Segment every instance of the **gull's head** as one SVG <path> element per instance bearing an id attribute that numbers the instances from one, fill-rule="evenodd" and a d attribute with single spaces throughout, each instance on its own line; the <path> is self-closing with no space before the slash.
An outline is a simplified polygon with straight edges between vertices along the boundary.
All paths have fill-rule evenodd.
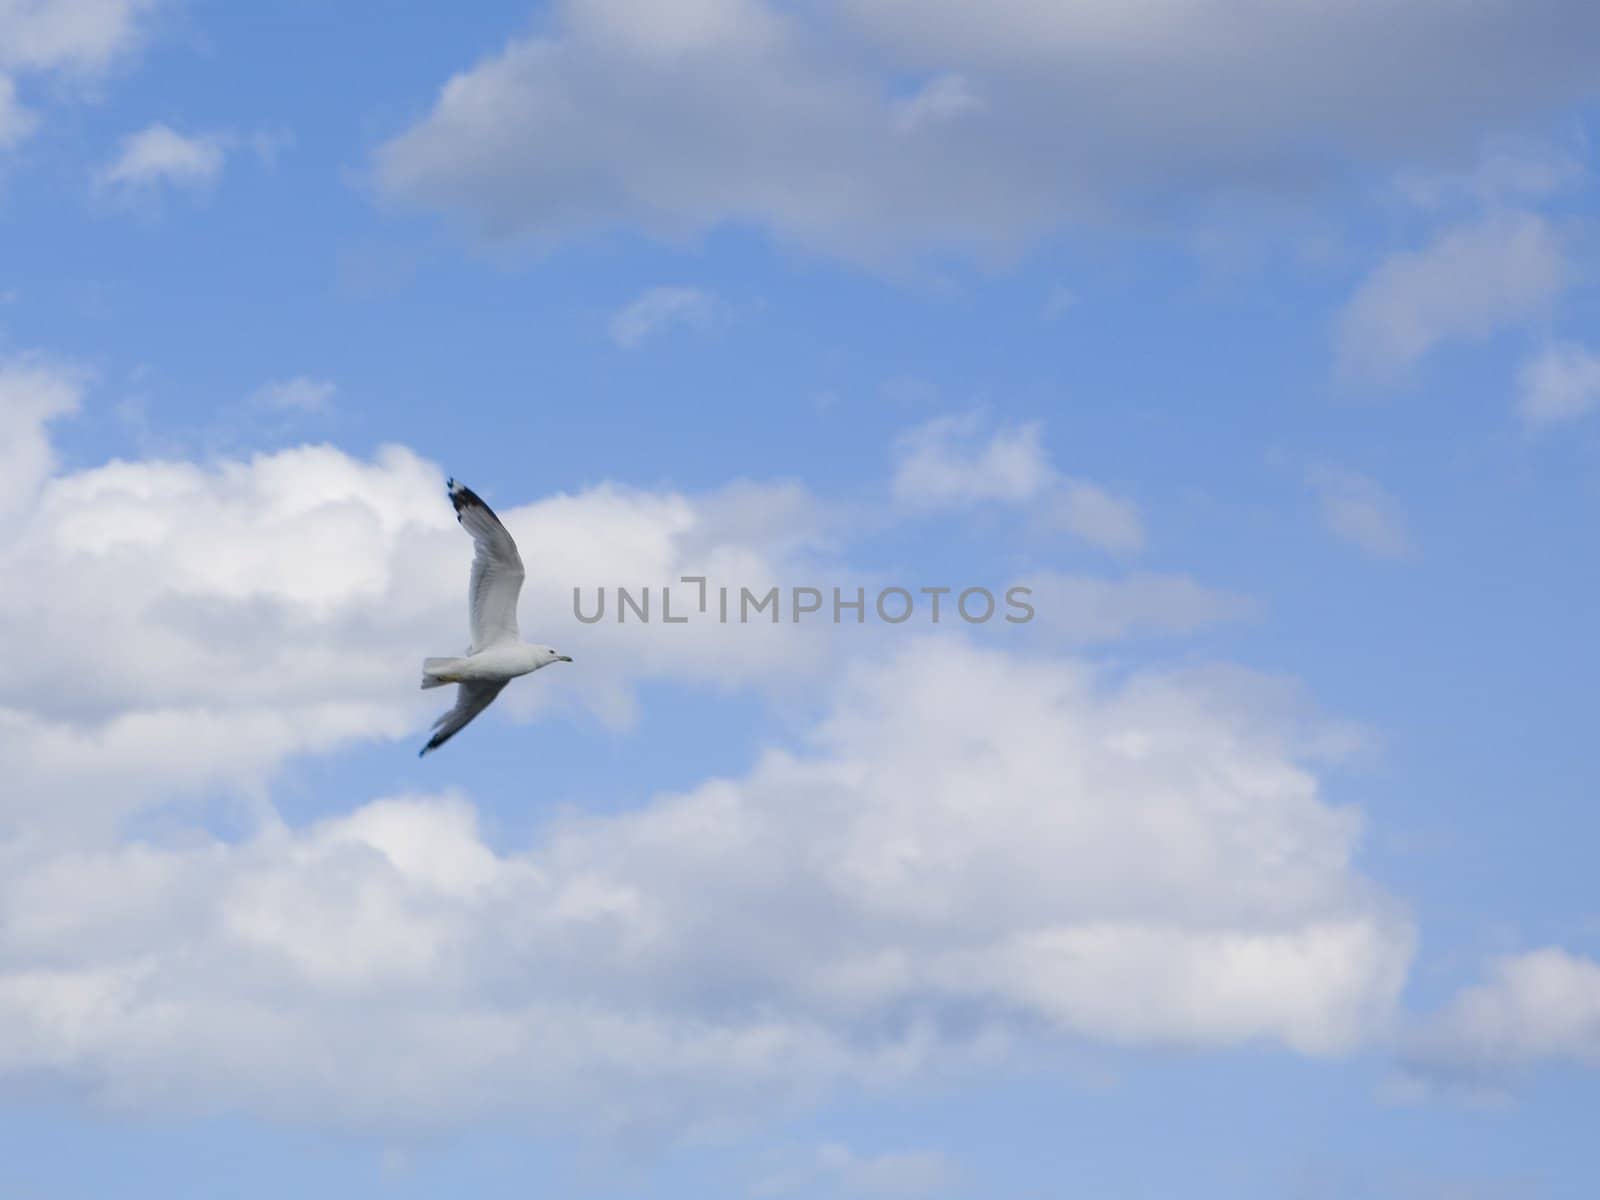
<path id="1" fill-rule="evenodd" d="M 546 666 L 555 662 L 569 662 L 573 661 L 569 656 L 562 654 L 550 646 L 541 646 L 537 648 L 540 660 L 539 666 Z"/>

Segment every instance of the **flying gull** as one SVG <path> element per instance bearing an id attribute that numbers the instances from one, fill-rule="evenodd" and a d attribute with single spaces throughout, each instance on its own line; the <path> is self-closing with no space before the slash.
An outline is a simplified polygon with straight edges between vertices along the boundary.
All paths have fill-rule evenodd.
<path id="1" fill-rule="evenodd" d="M 490 508 L 471 490 L 451 478 L 446 485 L 460 524 L 472 535 L 476 546 L 469 589 L 471 644 L 465 658 L 430 657 L 423 660 L 421 688 L 426 689 L 457 683 L 457 703 L 434 723 L 432 736 L 419 752 L 419 758 L 444 744 L 486 708 L 512 679 L 557 662 L 573 661 L 550 647 L 520 640 L 516 609 L 525 571 L 514 540 Z"/>

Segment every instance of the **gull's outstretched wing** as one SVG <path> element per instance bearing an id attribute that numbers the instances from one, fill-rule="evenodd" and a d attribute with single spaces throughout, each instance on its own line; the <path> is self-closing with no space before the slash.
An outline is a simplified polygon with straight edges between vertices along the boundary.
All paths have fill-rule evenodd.
<path id="1" fill-rule="evenodd" d="M 459 685 L 456 705 L 435 721 L 433 735 L 419 752 L 419 758 L 441 746 L 469 723 L 497 697 L 509 681 L 463 683 Z"/>
<path id="2" fill-rule="evenodd" d="M 470 489 L 452 479 L 446 485 L 459 522 L 472 536 L 476 545 L 469 591 L 469 610 L 471 633 L 470 653 L 476 653 L 497 642 L 518 640 L 517 603 L 525 572 L 514 540 L 489 507 Z"/>

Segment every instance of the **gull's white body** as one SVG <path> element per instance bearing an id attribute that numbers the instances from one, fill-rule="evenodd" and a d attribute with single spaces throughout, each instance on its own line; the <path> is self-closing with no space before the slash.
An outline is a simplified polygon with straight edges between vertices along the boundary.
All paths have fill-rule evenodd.
<path id="1" fill-rule="evenodd" d="M 424 661 L 437 665 L 424 667 L 425 687 L 448 683 L 508 682 L 512 679 L 532 672 L 561 659 L 550 648 L 517 641 L 492 644 L 480 651 L 461 658 Z"/>
<path id="2" fill-rule="evenodd" d="M 469 489 L 451 479 L 447 488 L 460 523 L 473 536 L 476 547 L 468 595 L 472 642 L 466 657 L 424 659 L 421 685 L 424 689 L 458 683 L 457 704 L 434 724 L 435 732 L 418 756 L 438 748 L 487 707 L 512 678 L 525 675 L 557 661 L 572 661 L 548 646 L 525 643 L 519 637 L 516 608 L 525 571 L 513 539 L 488 506 Z"/>

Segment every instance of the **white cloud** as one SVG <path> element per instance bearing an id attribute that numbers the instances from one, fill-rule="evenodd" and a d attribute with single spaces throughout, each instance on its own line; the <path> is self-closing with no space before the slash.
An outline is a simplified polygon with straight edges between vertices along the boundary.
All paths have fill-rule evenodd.
<path id="1" fill-rule="evenodd" d="M 1143 547 L 1145 539 L 1142 523 L 1132 502 L 1112 495 L 1096 485 L 1078 480 L 1063 481 L 1051 521 L 1077 536 L 1104 549 L 1119 553 L 1136 552 Z"/>
<path id="2" fill-rule="evenodd" d="M 50 476 L 53 456 L 44 424 L 77 406 L 75 373 L 22 359 L 0 367 L 0 510 L 13 515 L 0 530 L 0 573 L 29 584 L 0 589 L 0 636 L 11 650 L 0 661 L 0 750 L 12 785 L 0 792 L 0 821 L 43 789 L 80 796 L 87 808 L 53 807 L 63 828 L 90 826 L 92 808 L 106 823 L 154 798 L 256 789 L 284 759 L 361 739 L 402 737 L 425 726 L 434 704 L 415 690 L 415 664 L 425 654 L 454 652 L 465 639 L 464 582 L 471 552 L 442 494 L 442 470 L 393 445 L 366 461 L 320 445 L 201 466 L 180 462 L 126 461 Z M 796 581 L 822 538 L 822 520 L 812 498 L 795 485 L 744 484 L 698 497 L 603 486 L 522 506 L 501 505 L 501 515 L 524 544 L 541 546 L 541 567 L 525 588 L 523 627 L 584 661 L 584 671 L 501 701 L 497 719 L 526 717 L 543 704 L 584 711 L 612 724 L 629 721 L 635 684 L 662 675 L 719 686 L 803 686 L 827 660 L 812 647 L 831 627 L 695 623 L 659 637 L 660 625 L 579 624 L 572 616 L 572 588 L 657 588 L 685 574 L 704 574 L 757 589 Z"/>
<path id="3" fill-rule="evenodd" d="M 1439 1015 L 1416 1029 L 1406 1048 L 1406 1065 L 1419 1080 L 1475 1091 L 1493 1091 L 1503 1087 L 1512 1073 L 1544 1061 L 1567 1060 L 1600 1067 L 1600 963 L 1554 946 L 1498 958 L 1488 964 L 1486 980 L 1462 990 Z"/>
<path id="4" fill-rule="evenodd" d="M 937 418 L 912 429 L 900 438 L 892 487 L 897 502 L 914 508 L 937 509 L 964 506 L 983 501 L 1024 502 L 1036 497 L 1055 483 L 1055 472 L 1040 441 L 1041 427 L 1036 423 L 998 429 L 982 445 L 973 445 L 982 432 L 982 414 L 973 413 Z"/>
<path id="5" fill-rule="evenodd" d="M 83 375 L 80 370 L 31 357 L 0 358 L 0 517 L 7 517 L 28 502 L 54 466 L 55 455 L 45 428 L 50 420 L 77 412 Z"/>
<path id="6" fill-rule="evenodd" d="M 302 413 L 321 413 L 327 411 L 337 390 L 336 385 L 329 381 L 316 379 L 306 376 L 298 376 L 266 385 L 254 393 L 255 404 L 274 410 Z"/>
<path id="7" fill-rule="evenodd" d="M 1583 346 L 1570 343 L 1554 343 L 1543 347 L 1524 363 L 1518 375 L 1518 412 L 1529 426 L 1546 426 L 1579 418 L 1600 405 L 1600 354 Z"/>
<path id="8" fill-rule="evenodd" d="M 439 492 L 440 471 L 399 446 L 360 460 L 323 445 L 210 464 L 136 461 L 52 474 L 44 423 L 77 402 L 70 375 L 25 364 L 5 376 L 19 424 L 13 518 L 0 531 L 0 757 L 8 772 L 0 803 L 0 964 L 0 1072 L 68 1080 L 112 1107 L 246 1112 L 404 1133 L 515 1110 L 593 1126 L 718 1126 L 842 1083 L 890 1083 L 978 1069 L 1056 1036 L 1211 1048 L 1265 1040 L 1311 1055 L 1343 1053 L 1384 1031 L 1411 957 L 1411 923 L 1352 868 L 1359 815 L 1323 801 L 1317 774 L 1340 738 L 1257 676 L 1225 670 L 1104 677 L 1078 661 L 978 649 L 957 636 L 901 639 L 894 654 L 821 655 L 794 627 L 566 625 L 557 641 L 584 669 L 524 690 L 526 700 L 612 712 L 641 677 L 742 686 L 798 678 L 823 715 L 789 745 L 767 747 L 745 772 L 555 820 L 518 845 L 492 843 L 458 795 L 395 795 L 300 829 L 284 825 L 269 800 L 273 772 L 288 758 L 418 729 L 434 707 L 415 687 L 415 660 L 462 632 L 462 581 L 470 551 Z M 523 624 L 545 635 L 568 610 L 570 582 L 672 581 L 687 571 L 777 583 L 818 538 L 816 504 L 801 488 L 741 484 L 700 498 L 606 486 L 500 510 L 520 542 L 541 547 Z M 850 1156 L 835 1174 L 865 1189 L 925 1178 L 923 1160 Z M 242 834 L 222 841 L 183 818 L 192 800 L 237 804 Z M 128 840 L 129 818 L 159 809 L 177 822 L 174 835 Z"/>
<path id="9" fill-rule="evenodd" d="M 1140 636 L 1188 634 L 1210 625 L 1247 618 L 1256 608 L 1247 597 L 1206 587 L 1187 577 L 1143 572 L 1115 580 L 1050 573 L 1023 578 L 1022 584 L 1032 589 L 1031 601 L 1039 628 L 1068 644 L 1087 644 Z"/>
<path id="10" fill-rule="evenodd" d="M 1423 249 L 1395 254 L 1377 266 L 1343 310 L 1339 328 L 1339 349 L 1345 369 L 1383 379 L 1405 371 L 1441 342 L 1464 338 L 1478 338 L 1541 313 L 1564 287 L 1568 273 L 1560 240 L 1545 218 L 1525 213 L 1498 213 L 1447 230 Z"/>
<path id="11" fill-rule="evenodd" d="M 912 429 L 899 438 L 892 492 L 897 503 L 910 510 L 933 511 L 963 508 L 987 502 L 1036 505 L 1042 512 L 1045 527 L 1064 530 L 1102 548 L 1118 552 L 1136 551 L 1144 545 L 1144 531 L 1135 505 L 1089 482 L 1060 476 L 1041 443 L 1041 426 L 1035 423 L 1000 428 L 984 437 L 985 423 L 980 412 L 936 418 Z"/>
<path id="12" fill-rule="evenodd" d="M 1463 158 L 1483 134 L 1593 93 L 1600 68 L 1600 17 L 1578 0 L 1493 0 L 1451 13 L 1451 39 L 1439 39 L 1437 4 L 1316 0 L 1266 12 L 1241 0 L 1166 0 L 1123 6 L 1008 0 L 975 8 L 963 0 L 856 0 L 834 7 L 780 5 L 770 0 L 662 0 L 645 15 L 619 0 L 564 0 L 537 35 L 521 37 L 447 81 L 427 117 L 383 146 L 374 159 L 378 188 L 387 199 L 459 214 L 487 238 L 550 242 L 627 226 L 674 238 L 726 224 L 757 224 L 787 241 L 870 261 L 928 248 L 1002 254 L 1070 221 L 1119 221 L 1181 198 L 1243 192 L 1300 197 L 1349 177 L 1331 164 L 1355 161 L 1379 167 L 1423 155 L 1442 162 Z"/>
<path id="13" fill-rule="evenodd" d="M 0 0 L 0 66 L 18 69 L 93 72 L 102 70 L 137 44 L 141 35 L 140 20 L 157 6 L 150 0 Z"/>
<path id="14" fill-rule="evenodd" d="M 122 139 L 117 156 L 98 173 L 97 182 L 101 187 L 119 191 L 126 195 L 147 192 L 163 184 L 198 191 L 208 189 L 221 174 L 226 158 L 226 139 L 219 135 L 183 135 L 159 121 Z"/>
<path id="15" fill-rule="evenodd" d="M 32 75 L 71 80 L 92 77 L 134 48 L 141 39 L 144 19 L 156 6 L 153 0 L 0 0 L 0 151 L 20 143 L 38 127 L 38 116 L 22 105 L 16 96 L 15 77 Z"/>
<path id="16" fill-rule="evenodd" d="M 1317 467 L 1310 472 L 1309 479 L 1318 496 L 1321 519 L 1330 533 L 1373 557 L 1394 559 L 1406 557 L 1413 549 L 1412 541 L 1397 503 L 1389 493 L 1373 480 L 1358 473 L 1329 467 Z"/>
<path id="17" fill-rule="evenodd" d="M 744 777 L 717 779 L 607 815 L 568 815 L 519 850 L 491 847 L 462 799 L 391 797 L 299 830 L 267 817 L 246 839 L 56 845 L 23 838 L 0 847 L 0 900 L 15 917 L 0 934 L 0 1069 L 73 1079 L 108 1104 L 135 1109 L 236 1107 L 289 1119 L 402 1131 L 527 1110 L 593 1127 L 616 1121 L 679 1128 L 736 1119 L 846 1081 L 888 1083 L 976 1069 L 1052 1036 L 1216 1048 L 1266 1039 L 1308 1055 L 1343 1054 L 1384 1031 L 1412 953 L 1410 924 L 1351 869 L 1358 817 L 1322 802 L 1310 765 L 1320 731 L 1295 727 L 1241 675 L 1139 675 L 1115 685 L 1069 659 L 1024 659 L 943 638 L 908 643 L 889 660 L 857 663 L 837 685 L 828 716 L 794 749 L 769 749 Z M 838 1172 L 864 1189 L 929 1179 L 928 1162 L 850 1157 Z"/>
<path id="18" fill-rule="evenodd" d="M 610 335 L 617 344 L 629 349 L 635 348 L 645 339 L 674 325 L 681 325 L 704 330 L 717 320 L 721 307 L 716 298 L 706 291 L 687 287 L 659 286 L 648 289 L 613 315 L 609 324 Z"/>

